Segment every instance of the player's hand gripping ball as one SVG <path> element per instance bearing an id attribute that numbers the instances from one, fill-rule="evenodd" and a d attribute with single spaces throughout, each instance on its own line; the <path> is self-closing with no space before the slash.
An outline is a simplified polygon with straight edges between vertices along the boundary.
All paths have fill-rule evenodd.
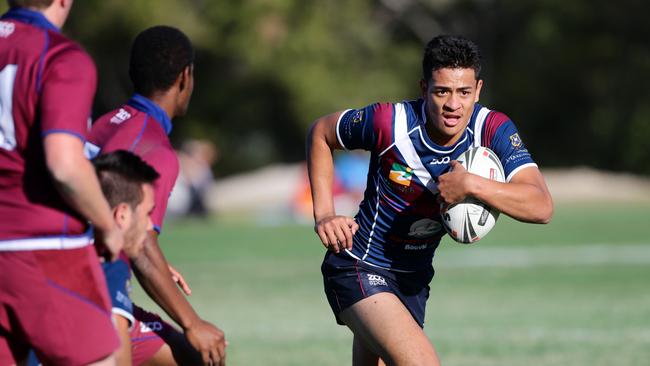
<path id="1" fill-rule="evenodd" d="M 499 211 L 472 197 L 468 197 L 462 201 L 441 209 L 441 212 L 443 225 L 451 237 L 458 242 L 466 244 L 474 243 L 482 238 L 493 228 L 500 213 Z M 465 152 L 457 159 L 469 173 L 475 174 L 485 178 L 501 182 L 505 182 L 504 171 L 502 164 L 496 154 L 491 150 L 485 147 L 475 147 Z"/>

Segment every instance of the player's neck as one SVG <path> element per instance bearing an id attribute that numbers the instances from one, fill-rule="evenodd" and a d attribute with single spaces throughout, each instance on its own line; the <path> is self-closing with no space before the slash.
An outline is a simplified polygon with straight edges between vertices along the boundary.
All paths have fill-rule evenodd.
<path id="1" fill-rule="evenodd" d="M 176 99 L 168 92 L 158 93 L 148 97 L 152 101 L 156 104 L 166 113 L 170 120 L 174 118 L 175 116 L 176 102 L 175 104 Z"/>

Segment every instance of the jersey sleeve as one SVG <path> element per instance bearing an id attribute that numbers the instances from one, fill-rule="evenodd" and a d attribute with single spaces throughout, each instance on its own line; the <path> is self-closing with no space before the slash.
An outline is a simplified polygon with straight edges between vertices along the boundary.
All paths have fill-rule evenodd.
<path id="1" fill-rule="evenodd" d="M 97 78 L 95 66 L 92 60 L 84 51 L 77 47 L 67 47 L 66 49 L 56 52 L 44 66 L 43 78 L 41 82 L 41 97 L 39 103 L 41 114 L 41 131 L 43 135 L 55 132 L 69 133 L 76 136 L 85 141 L 88 132 L 91 109 L 96 87 Z"/>
<path id="2" fill-rule="evenodd" d="M 160 176 L 154 183 L 155 199 L 155 205 L 151 217 L 154 226 L 154 230 L 159 234 L 161 233 L 169 197 L 177 179 L 179 171 L 179 163 L 176 154 L 171 150 L 161 148 L 159 149 L 154 149 L 143 155 L 142 158 L 156 170 Z"/>
<path id="3" fill-rule="evenodd" d="M 391 144 L 393 134 L 392 130 L 394 110 L 393 105 L 388 103 L 376 103 L 361 109 L 350 109 L 342 113 L 337 124 L 337 137 L 341 145 L 347 150 L 360 149 L 371 151 L 382 151 Z"/>
<path id="4" fill-rule="evenodd" d="M 130 298 L 130 269 L 124 258 L 120 258 L 113 262 L 107 262 L 102 264 L 102 268 L 104 272 L 109 293 L 112 305 L 112 313 L 123 317 L 128 320 L 130 325 L 133 325 L 135 321 L 133 314 L 133 304 Z"/>
<path id="5" fill-rule="evenodd" d="M 525 146 L 521 138 L 515 125 L 509 117 L 502 113 L 493 111 L 486 121 L 484 128 L 483 135 L 484 145 L 493 150 L 499 157 L 504 168 L 506 181 L 510 181 L 518 171 L 530 166 L 537 166 L 528 150 Z"/>

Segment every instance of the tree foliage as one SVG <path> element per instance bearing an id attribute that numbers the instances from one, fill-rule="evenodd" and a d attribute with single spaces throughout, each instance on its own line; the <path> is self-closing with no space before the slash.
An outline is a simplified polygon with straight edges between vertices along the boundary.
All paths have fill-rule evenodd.
<path id="1" fill-rule="evenodd" d="M 605 169 L 650 174 L 650 150 L 646 141 L 650 140 L 650 52 L 648 38 L 647 6 L 643 1 L 623 0 L 617 2 L 577 0 L 573 1 L 461 0 L 373 0 L 341 1 L 289 0 L 210 1 L 204 0 L 77 0 L 65 31 L 84 45 L 97 62 L 100 78 L 94 111 L 98 116 L 123 102 L 132 93 L 127 73 L 129 45 L 136 34 L 150 25 L 165 24 L 179 27 L 189 35 L 197 48 L 195 92 L 188 116 L 175 122 L 173 138 L 176 142 L 193 136 L 214 140 L 221 150 L 220 175 L 277 162 L 297 161 L 304 158 L 304 137 L 313 119 L 340 109 L 360 107 L 376 101 L 396 101 L 417 97 L 422 47 L 432 36 L 442 33 L 462 34 L 476 41 L 484 52 L 485 85 L 481 103 L 506 113 L 514 120 L 537 161 L 543 166 L 589 165 Z"/>

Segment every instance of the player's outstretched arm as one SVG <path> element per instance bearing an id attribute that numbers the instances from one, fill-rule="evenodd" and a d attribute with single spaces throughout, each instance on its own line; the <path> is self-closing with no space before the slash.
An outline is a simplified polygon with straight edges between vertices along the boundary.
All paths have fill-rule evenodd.
<path id="1" fill-rule="evenodd" d="M 535 167 L 528 167 L 521 170 L 507 183 L 501 183 L 468 173 L 462 165 L 456 161 L 452 161 L 452 171 L 440 176 L 438 187 L 441 199 L 444 203 L 449 204 L 461 201 L 467 196 L 472 196 L 508 215 L 520 221 L 532 223 L 549 223 L 553 214 L 553 205 L 552 198 L 541 172 Z"/>
<path id="2" fill-rule="evenodd" d="M 315 230 L 324 246 L 337 253 L 342 249 L 352 249 L 352 237 L 359 227 L 351 217 L 336 215 L 334 205 L 332 189 L 334 176 L 334 167 L 332 154 L 333 150 L 342 148 L 339 143 L 336 136 L 336 124 L 342 112 L 337 112 L 316 120 L 312 126 L 307 138 L 307 155 L 309 176 L 314 210 Z"/>
<path id="3" fill-rule="evenodd" d="M 65 133 L 51 133 L 44 136 L 44 149 L 47 167 L 53 178 L 55 185 L 62 196 L 69 205 L 92 223 L 106 247 L 110 252 L 112 259 L 116 258 L 123 245 L 123 237 L 113 219 L 109 205 L 103 195 L 92 164 L 85 157 L 83 151 L 83 142 L 78 137 Z"/>
<path id="4" fill-rule="evenodd" d="M 133 265 L 134 272 L 139 282 L 148 294 L 183 330 L 189 342 L 202 356 L 205 365 L 225 365 L 225 351 L 226 343 L 223 331 L 212 324 L 201 319 L 177 287 L 173 279 L 166 260 L 159 246 L 156 231 L 149 231 L 143 253 L 136 258 L 131 258 Z"/>

